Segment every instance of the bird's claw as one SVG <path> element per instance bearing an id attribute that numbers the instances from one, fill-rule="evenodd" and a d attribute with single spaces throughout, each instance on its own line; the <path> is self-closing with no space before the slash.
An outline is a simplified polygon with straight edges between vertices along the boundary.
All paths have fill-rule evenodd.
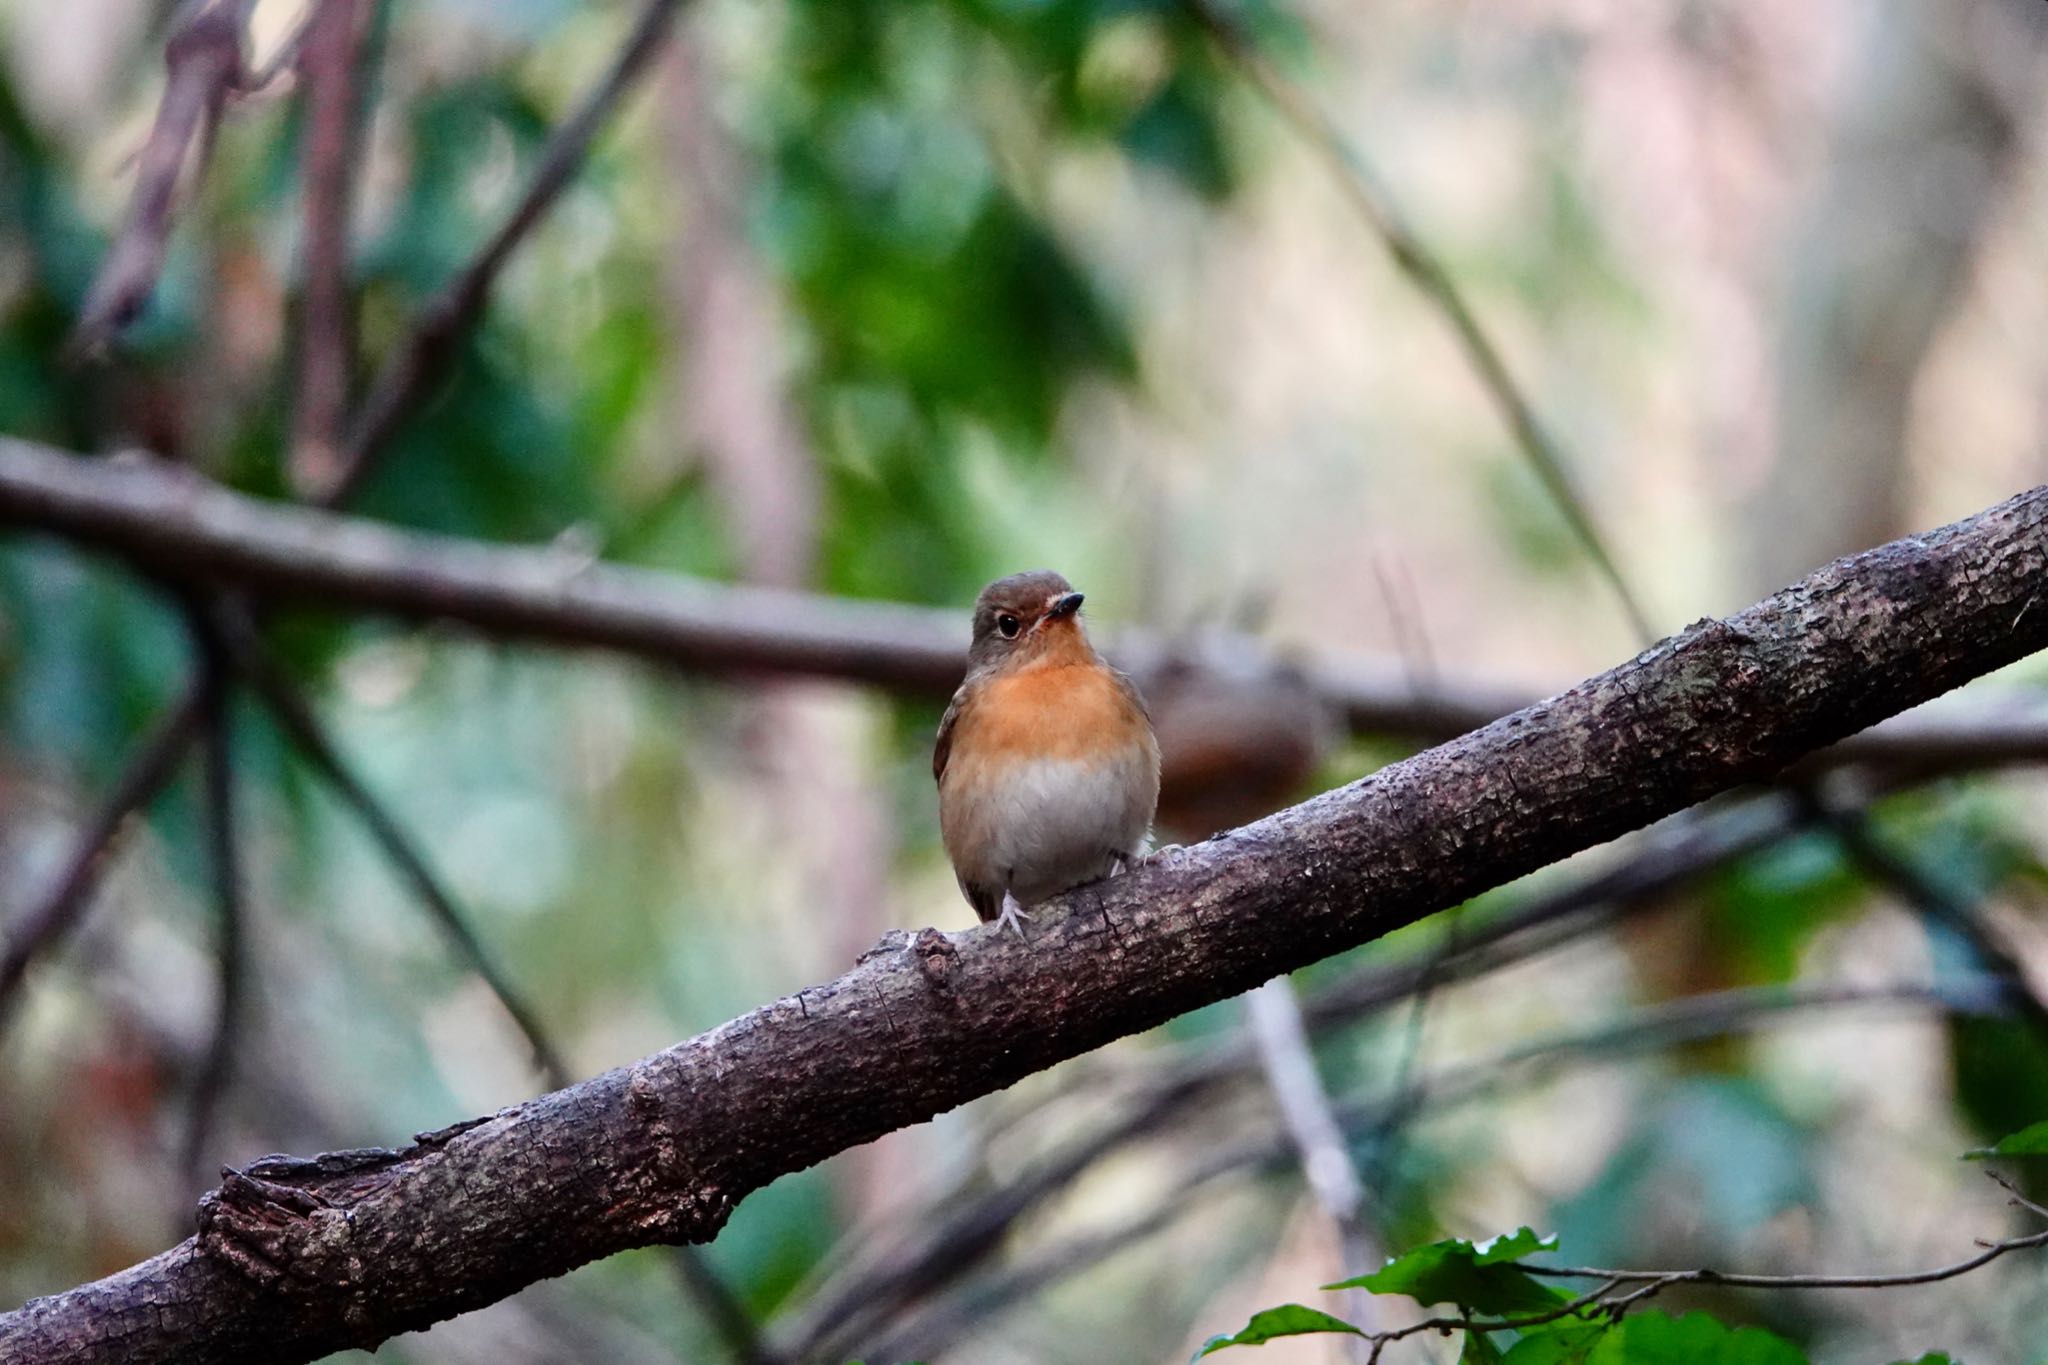
<path id="1" fill-rule="evenodd" d="M 995 923 L 998 934 L 1007 929 L 1016 934 L 1020 942 L 1028 942 L 1025 925 L 1031 922 L 1032 916 L 1013 899 L 1006 897 L 1001 911 Z"/>

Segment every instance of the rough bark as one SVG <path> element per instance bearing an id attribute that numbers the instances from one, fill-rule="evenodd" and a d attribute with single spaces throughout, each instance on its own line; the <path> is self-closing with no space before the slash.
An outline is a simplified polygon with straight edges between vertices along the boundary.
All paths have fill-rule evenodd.
<path id="1" fill-rule="evenodd" d="M 1576 688 L 1362 780 L 1190 849 L 1172 850 L 1052 906 L 1028 946 L 988 932 L 893 934 L 848 972 L 620 1070 L 392 1150 L 258 1162 L 202 1201 L 198 1237 L 124 1272 L 0 1317 L 0 1362 L 302 1361 L 429 1324 L 625 1247 L 715 1237 L 737 1201 L 781 1175 L 1014 1082 L 1021 1077 L 1368 939 L 1738 784 L 1767 776 L 1811 750 L 2048 645 L 2048 486 L 1952 526 L 1837 562 L 1734 617 L 1698 624 Z"/>
<path id="2" fill-rule="evenodd" d="M 45 529 L 117 552 L 166 576 L 248 591 L 266 599 L 456 621 L 492 634 L 562 645 L 589 645 L 707 673 L 797 673 L 865 683 L 944 700 L 964 676 L 965 615 L 954 611 L 832 598 L 771 588 L 721 585 L 673 574 L 608 564 L 555 548 L 500 546 L 409 531 L 323 511 L 281 505 L 231 492 L 185 469 L 142 458 L 84 459 L 27 441 L 0 437 L 0 525 Z M 1218 635 L 1177 643 L 1120 631 L 1108 643 L 1114 660 L 1144 683 L 1169 671 L 1204 670 L 1234 682 L 1296 672 L 1353 731 L 1436 741 L 1464 733 L 1528 704 L 1527 693 L 1483 681 L 1436 680 L 1423 687 L 1393 661 L 1335 654 L 1281 660 L 1247 637 Z M 2038 705 L 1958 706 L 1898 719 L 1830 750 L 1821 762 L 1884 762 L 1932 770 L 2048 760 L 2048 717 Z"/>

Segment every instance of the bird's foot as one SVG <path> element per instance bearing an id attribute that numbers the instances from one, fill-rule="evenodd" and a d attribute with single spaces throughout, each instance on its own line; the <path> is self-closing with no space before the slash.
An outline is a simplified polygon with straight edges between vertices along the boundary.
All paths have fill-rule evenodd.
<path id="1" fill-rule="evenodd" d="M 1032 917 L 1013 897 L 1006 895 L 999 915 L 995 922 L 999 933 L 1005 929 L 1015 933 L 1020 942 L 1028 942 L 1025 925 L 1032 921 Z"/>

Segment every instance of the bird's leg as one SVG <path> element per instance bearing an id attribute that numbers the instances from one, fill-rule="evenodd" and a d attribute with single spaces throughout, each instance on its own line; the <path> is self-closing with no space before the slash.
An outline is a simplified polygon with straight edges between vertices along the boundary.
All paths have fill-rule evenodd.
<path id="1" fill-rule="evenodd" d="M 1008 929 L 1015 933 L 1021 942 L 1028 942 L 1028 937 L 1024 926 L 1031 921 L 1031 915 L 1023 909 L 1013 896 L 1005 892 L 1000 913 L 996 921 L 998 932 Z"/>

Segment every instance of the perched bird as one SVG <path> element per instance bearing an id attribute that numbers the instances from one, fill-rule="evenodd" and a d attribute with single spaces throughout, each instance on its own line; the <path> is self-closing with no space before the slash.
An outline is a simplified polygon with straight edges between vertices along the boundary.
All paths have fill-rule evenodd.
<path id="1" fill-rule="evenodd" d="M 943 716 L 934 753 L 943 840 L 963 893 L 982 921 L 997 920 L 1023 937 L 1024 912 L 1041 901 L 1119 870 L 1142 850 L 1158 801 L 1160 766 L 1158 747 L 1142 700 L 1130 680 L 1097 656 L 1077 616 L 1084 597 L 1057 573 L 1037 570 L 1000 579 L 981 591 L 974 610 L 968 674 Z"/>

